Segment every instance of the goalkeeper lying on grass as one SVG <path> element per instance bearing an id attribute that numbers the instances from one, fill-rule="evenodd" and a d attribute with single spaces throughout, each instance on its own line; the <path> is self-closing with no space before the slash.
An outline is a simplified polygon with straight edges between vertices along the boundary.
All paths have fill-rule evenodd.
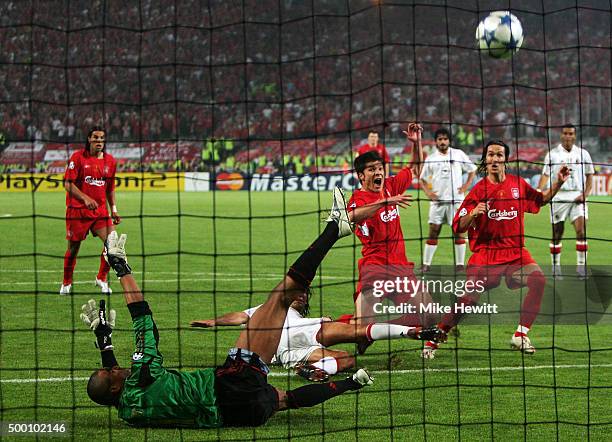
<path id="1" fill-rule="evenodd" d="M 125 249 L 126 236 L 117 237 L 116 231 L 110 234 L 107 241 L 107 260 L 120 279 L 127 305 L 133 320 L 136 348 L 133 354 L 131 369 L 120 368 L 114 356 L 111 338 L 114 313 L 110 312 L 107 319 L 104 301 L 96 311 L 95 302 L 84 305 L 82 318 L 94 330 L 101 353 L 103 368 L 94 372 L 89 379 L 87 390 L 89 397 L 98 404 L 117 406 L 120 419 L 137 426 L 178 426 L 199 428 L 225 426 L 261 426 L 278 410 L 314 406 L 350 390 L 357 390 L 372 383 L 374 379 L 362 368 L 347 379 L 331 383 L 313 384 L 286 391 L 275 388 L 267 382 L 268 366 L 278 346 L 288 308 L 296 298 L 303 296 L 324 257 L 338 239 L 352 233 L 342 193 L 337 189 L 334 196 L 334 205 L 324 231 L 290 268 L 283 280 L 273 289 L 265 303 L 254 313 L 221 367 L 185 372 L 164 369 L 162 356 L 158 350 L 159 336 L 151 311 L 131 273 L 131 269 L 127 263 Z"/>

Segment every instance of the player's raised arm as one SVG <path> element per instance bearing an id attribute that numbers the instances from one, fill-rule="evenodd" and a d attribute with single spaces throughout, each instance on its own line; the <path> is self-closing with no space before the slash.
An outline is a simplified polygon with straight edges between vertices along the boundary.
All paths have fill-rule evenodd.
<path id="1" fill-rule="evenodd" d="M 94 299 L 90 299 L 87 304 L 82 305 L 82 312 L 80 316 L 81 320 L 93 331 L 96 337 L 96 347 L 101 351 L 102 366 L 109 369 L 118 366 L 117 361 L 113 352 L 114 348 L 112 344 L 112 330 L 115 325 L 116 315 L 115 310 L 109 310 L 107 315 L 106 307 L 104 299 L 99 301 L 99 308 Z"/>
<path id="2" fill-rule="evenodd" d="M 422 136 L 423 129 L 421 125 L 413 122 L 408 125 L 408 130 L 403 132 L 407 137 L 407 139 L 413 143 L 412 158 L 412 162 L 411 167 L 415 176 L 420 176 L 423 164 Z"/>
<path id="3" fill-rule="evenodd" d="M 121 283 L 124 293 L 126 304 L 131 304 L 144 301 L 144 297 L 137 283 L 131 274 L 132 270 L 128 264 L 125 249 L 125 245 L 127 238 L 127 234 L 122 234 L 119 238 L 116 231 L 112 231 L 108 236 L 106 244 L 108 263 L 115 272 Z"/>
<path id="4" fill-rule="evenodd" d="M 235 326 L 242 325 L 247 323 L 249 319 L 249 315 L 243 311 L 239 311 L 235 312 L 231 312 L 221 316 L 214 319 L 198 320 L 190 321 L 190 327 L 208 328 L 216 326 Z"/>

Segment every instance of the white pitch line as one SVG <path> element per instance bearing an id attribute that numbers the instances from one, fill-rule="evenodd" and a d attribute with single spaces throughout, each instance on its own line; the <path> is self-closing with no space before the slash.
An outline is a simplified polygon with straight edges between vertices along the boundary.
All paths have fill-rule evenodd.
<path id="1" fill-rule="evenodd" d="M 195 272 L 185 271 L 181 272 L 171 271 L 149 271 L 148 274 L 165 275 L 181 275 L 183 274 L 197 276 L 199 275 L 217 277 L 217 276 L 236 277 L 244 277 L 248 274 L 247 272 L 239 273 L 211 272 Z M 257 276 L 251 279 L 264 279 L 261 277 L 270 278 L 282 278 L 286 275 L 284 274 L 260 273 L 256 272 Z M 0 273 L 34 273 L 34 269 L 0 269 Z M 332 279 L 340 279 L 353 278 L 352 274 L 344 276 L 330 275 L 323 274 L 323 278 Z M 61 273 L 61 270 L 48 270 L 40 269 L 35 272 L 38 273 Z M 142 274 L 142 271 L 134 271 L 133 274 Z"/>
<path id="2" fill-rule="evenodd" d="M 612 364 L 573 364 L 569 365 L 559 365 L 517 366 L 485 367 L 466 367 L 457 369 L 451 368 L 427 368 L 423 369 L 387 370 L 368 371 L 372 374 L 376 375 L 401 374 L 439 373 L 454 373 L 487 372 L 491 371 L 495 372 L 540 370 L 545 369 L 576 369 L 599 368 L 612 368 Z M 51 378 L 37 378 L 15 379 L 0 379 L 0 384 L 16 384 L 33 383 L 56 382 L 85 381 L 90 377 L 53 377 Z M 292 374 L 289 372 L 278 372 L 274 371 L 269 373 L 269 377 L 284 377 Z"/>
<path id="3" fill-rule="evenodd" d="M 216 281 L 245 281 L 268 280 L 278 280 L 278 277 L 273 277 L 241 278 L 233 277 L 231 278 L 191 278 L 169 279 L 152 279 L 140 280 L 141 283 L 160 283 L 193 282 Z M 2 284 L 11 285 L 29 285 L 34 284 L 33 280 L 28 282 L 12 282 L 0 283 L 0 287 Z M 38 285 L 45 284 L 54 284 L 56 285 L 61 284 L 61 280 L 55 281 L 42 281 L 38 280 Z M 93 282 L 83 281 L 77 281 L 72 283 L 75 285 L 89 285 L 94 286 Z"/>

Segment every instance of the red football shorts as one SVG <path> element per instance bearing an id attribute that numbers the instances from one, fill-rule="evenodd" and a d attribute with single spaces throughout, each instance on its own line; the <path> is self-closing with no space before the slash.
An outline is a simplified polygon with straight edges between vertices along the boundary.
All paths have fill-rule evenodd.
<path id="1" fill-rule="evenodd" d="M 93 233 L 98 230 L 108 228 L 112 226 L 112 221 L 107 212 L 95 211 L 84 208 L 72 208 L 68 207 L 66 211 L 66 239 L 70 241 L 83 241 L 87 236 L 90 230 Z"/>
<path id="2" fill-rule="evenodd" d="M 512 281 L 512 275 L 523 267 L 527 265 L 536 263 L 526 248 L 521 248 L 520 251 L 513 249 L 487 249 L 477 252 L 470 257 L 466 271 L 468 279 L 485 281 L 485 288 L 490 289 L 499 286 L 502 277 L 505 277 L 508 288 L 519 288 Z"/>

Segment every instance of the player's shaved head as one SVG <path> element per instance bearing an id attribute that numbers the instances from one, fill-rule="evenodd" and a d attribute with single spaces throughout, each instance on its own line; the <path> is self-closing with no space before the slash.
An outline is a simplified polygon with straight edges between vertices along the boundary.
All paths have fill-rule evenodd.
<path id="1" fill-rule="evenodd" d="M 94 371 L 89 379 L 87 386 L 87 393 L 90 399 L 96 403 L 102 405 L 115 405 L 116 399 L 111 390 L 111 374 L 109 370 L 103 369 Z"/>
<path id="2" fill-rule="evenodd" d="M 130 375 L 130 370 L 117 367 L 110 369 L 105 368 L 94 371 L 90 377 L 87 386 L 87 393 L 91 400 L 98 404 L 107 406 L 109 405 L 118 406 L 119 402 L 119 398 L 121 394 L 125 380 Z"/>

